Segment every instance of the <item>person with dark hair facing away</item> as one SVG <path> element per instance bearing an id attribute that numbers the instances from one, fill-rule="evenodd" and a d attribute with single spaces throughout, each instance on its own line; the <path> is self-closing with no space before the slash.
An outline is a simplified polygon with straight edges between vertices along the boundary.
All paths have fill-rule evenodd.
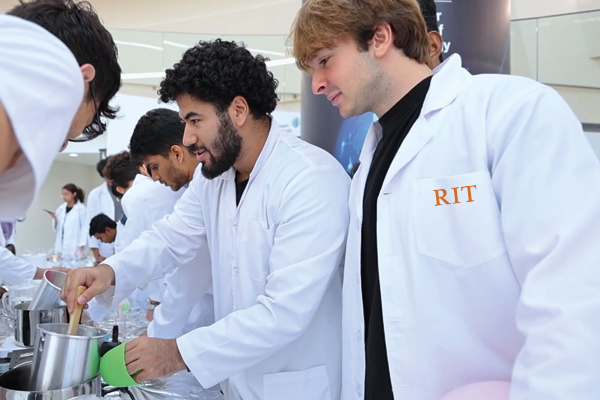
<path id="1" fill-rule="evenodd" d="M 54 253 L 60 253 L 65 257 L 71 257 L 82 256 L 87 242 L 87 225 L 86 208 L 83 204 L 85 199 L 85 195 L 82 189 L 71 183 L 62 187 L 61 193 L 64 201 L 51 216 L 53 220 L 52 226 L 56 234 L 54 249 Z"/>
<path id="2" fill-rule="evenodd" d="M 184 124 L 176 111 L 164 108 L 160 108 L 149 111 L 138 122 L 130 139 L 129 148 L 132 156 L 143 161 L 152 180 L 158 181 L 176 191 L 189 184 L 199 163 L 195 156 L 193 149 L 183 144 Z"/>
<path id="3" fill-rule="evenodd" d="M 90 220 L 89 229 L 89 235 L 95 238 L 99 241 L 103 243 L 112 243 L 115 241 L 117 234 L 117 223 L 105 214 L 98 214 Z"/>
<path id="4" fill-rule="evenodd" d="M 341 268 L 348 223 L 347 201 L 349 177 L 341 166 L 330 154 L 282 130 L 271 115 L 277 104 L 277 83 L 261 55 L 254 56 L 242 45 L 218 39 L 213 41 L 202 41 L 185 52 L 181 60 L 168 70 L 159 91 L 162 102 L 177 101 L 180 117 L 185 123 L 183 144 L 192 147 L 202 175 L 194 178 L 171 214 L 157 222 L 126 249 L 96 267 L 69 272 L 62 294 L 71 310 L 77 302 L 83 304 L 99 294 L 98 302 L 118 302 L 136 286 L 192 260 L 198 251 L 207 250 L 210 256 L 202 262 L 211 264 L 216 323 L 192 331 L 174 340 L 140 337 L 128 343 L 125 354 L 128 370 L 137 381 L 164 376 L 189 368 L 204 388 L 220 383 L 226 399 L 263 400 L 298 398 L 316 400 L 338 399 L 341 391 Z M 75 288 L 87 281 L 88 288 L 78 299 Z M 115 283 L 114 292 L 104 293 Z"/>
<path id="5" fill-rule="evenodd" d="M 379 117 L 367 134 L 360 157 L 361 164 L 352 182 L 349 201 L 351 220 L 346 249 L 343 292 L 343 400 L 436 400 L 459 387 L 482 381 L 511 381 L 510 400 L 599 399 L 600 309 L 600 185 L 600 165 L 574 113 L 556 91 L 528 78 L 497 74 L 471 75 L 462 65 L 460 55 L 452 54 L 433 73 L 428 64 L 432 53 L 424 19 L 415 0 L 307 0 L 300 9 L 292 29 L 294 55 L 298 66 L 311 75 L 313 93 L 326 96 L 345 119 L 371 111 Z"/>
<path id="6" fill-rule="evenodd" d="M 97 214 L 104 214 L 117 222 L 123 214 L 121 205 L 116 196 L 113 195 L 108 185 L 109 181 L 104 176 L 103 170 L 106 165 L 108 159 L 106 158 L 99 161 L 96 166 L 97 173 L 103 178 L 104 182 L 90 191 L 87 202 L 87 218 L 90 222 Z M 97 263 L 114 254 L 114 246 L 112 242 L 101 242 L 91 235 L 88 238 L 88 245 Z"/>
<path id="7" fill-rule="evenodd" d="M 175 192 L 187 187 L 192 179 L 204 179 L 201 175 L 198 161 L 190 148 L 183 145 L 184 125 L 176 111 L 164 108 L 158 108 L 148 112 L 140 118 L 131 137 L 129 146 L 132 157 L 143 161 L 152 179 L 170 187 Z M 166 275 L 164 281 L 166 289 L 159 305 L 154 308 L 153 317 L 147 331 L 149 337 L 168 338 L 176 338 L 196 328 L 212 324 L 214 320 L 211 271 L 209 263 L 205 262 L 210 256 L 206 249 L 200 249 L 191 261 L 180 266 L 174 271 Z"/>

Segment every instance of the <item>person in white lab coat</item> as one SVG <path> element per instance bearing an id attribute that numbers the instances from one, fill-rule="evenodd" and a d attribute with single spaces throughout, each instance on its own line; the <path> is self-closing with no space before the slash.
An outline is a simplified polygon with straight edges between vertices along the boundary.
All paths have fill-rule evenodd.
<path id="1" fill-rule="evenodd" d="M 89 236 L 91 236 L 98 240 L 99 242 L 111 244 L 115 241 L 117 233 L 117 224 L 111 218 L 104 214 L 98 214 L 90 221 L 89 228 Z"/>
<path id="2" fill-rule="evenodd" d="M 159 182 L 175 191 L 185 190 L 193 179 L 204 179 L 201 175 L 198 161 L 192 149 L 183 145 L 184 126 L 177 112 L 166 108 L 159 108 L 150 111 L 140 118 L 131 137 L 129 146 L 132 157 L 143 161 L 152 179 Z M 181 266 L 165 276 L 164 282 L 167 287 L 159 304 L 155 304 L 152 319 L 147 331 L 149 337 L 166 338 L 174 339 L 196 328 L 214 323 L 214 313 L 210 264 L 205 261 L 211 258 L 206 249 L 201 249 L 191 261 Z"/>
<path id="3" fill-rule="evenodd" d="M 145 231 L 151 228 L 152 224 L 172 212 L 176 201 L 180 198 L 184 191 L 173 191 L 149 178 L 141 160 L 133 158 L 129 152 L 124 151 L 112 156 L 104 170 L 106 177 L 110 180 L 115 191 L 122 195 L 121 202 L 126 219 L 126 223 L 118 232 L 120 251 L 127 247 Z M 141 307 L 153 309 L 151 306 L 161 302 L 166 285 L 162 277 L 147 283 L 142 289 L 145 294 Z M 147 317 L 151 317 L 151 311 Z"/>
<path id="4" fill-rule="evenodd" d="M 107 162 L 108 157 L 99 161 L 96 166 L 97 171 L 104 181 L 103 183 L 90 191 L 87 202 L 87 215 L 88 225 L 95 216 L 100 214 L 104 214 L 113 220 L 118 220 L 122 214 L 122 209 L 120 204 L 111 192 L 107 181 L 104 177 L 103 170 Z M 108 243 L 102 242 L 91 236 L 88 239 L 88 245 L 92 253 L 94 258 L 98 263 L 110 256 L 114 254 L 114 246 L 112 242 Z"/>
<path id="5" fill-rule="evenodd" d="M 1 228 L 2 230 L 1 241 L 2 239 L 1 246 L 7 248 L 11 253 L 16 254 L 16 247 L 15 249 L 16 241 L 16 221 L 7 221 L 5 222 L 0 222 Z"/>
<path id="6" fill-rule="evenodd" d="M 137 371 L 136 380 L 169 375 L 188 367 L 204 388 L 220 383 L 226 399 L 263 400 L 338 400 L 341 390 L 341 269 L 348 222 L 347 200 L 350 177 L 330 154 L 280 129 L 270 115 L 277 103 L 276 82 L 261 55 L 255 57 L 244 47 L 233 42 L 216 40 L 208 42 L 202 41 L 184 53 L 181 61 L 167 71 L 159 92 L 162 101 L 177 101 L 180 117 L 185 121 L 184 144 L 192 147 L 205 179 L 193 179 L 171 215 L 159 221 L 126 249 L 99 266 L 70 272 L 61 293 L 70 308 L 108 290 L 116 282 L 115 293 L 105 293 L 97 299 L 118 302 L 133 286 L 163 274 L 173 267 L 190 261 L 200 249 L 208 249 L 212 274 L 216 321 L 213 325 L 196 329 L 174 340 L 165 340 L 142 337 L 127 343 L 125 355 L 129 373 Z M 84 281 L 89 288 L 77 299 L 76 289 Z"/>
<path id="7" fill-rule="evenodd" d="M 293 28 L 294 54 L 300 67 L 312 73 L 312 92 L 326 95 L 344 118 L 370 111 L 380 117 L 366 137 L 350 193 L 351 219 L 344 272 L 343 343 L 343 400 L 388 399 L 436 400 L 457 387 L 480 381 L 512 381 L 510 400 L 600 399 L 599 362 L 600 348 L 600 229 L 600 166 L 575 115 L 555 91 L 530 79 L 499 75 L 471 76 L 461 65 L 461 58 L 454 54 L 441 65 L 434 77 L 426 64 L 430 54 L 425 25 L 414 0 L 377 0 L 361 2 L 310 0 L 301 7 Z"/>
<path id="8" fill-rule="evenodd" d="M 55 232 L 54 253 L 60 253 L 64 256 L 69 257 L 79 256 L 83 255 L 85 246 L 87 242 L 87 235 L 88 225 L 87 221 L 86 208 L 83 203 L 85 199 L 85 195 L 82 189 L 71 183 L 69 183 L 61 188 L 61 194 L 64 201 L 51 215 L 52 219 L 52 226 Z"/>
<path id="9" fill-rule="evenodd" d="M 66 140 L 90 140 L 103 132 L 103 124 L 97 117 L 114 118 L 115 110 L 108 105 L 120 85 L 120 69 L 118 65 L 116 47 L 110 34 L 102 25 L 94 10 L 86 3 L 76 3 L 70 0 L 56 1 L 36 0 L 21 3 L 0 17 L 0 220 L 10 220 L 25 215 L 43 182 L 58 151 L 66 146 Z M 14 257 L 6 248 L 0 248 L 0 276 L 14 284 L 42 276 L 43 270 Z M 44 129 L 40 130 L 39 121 L 43 121 Z M 94 86 L 97 97 L 91 95 Z"/>

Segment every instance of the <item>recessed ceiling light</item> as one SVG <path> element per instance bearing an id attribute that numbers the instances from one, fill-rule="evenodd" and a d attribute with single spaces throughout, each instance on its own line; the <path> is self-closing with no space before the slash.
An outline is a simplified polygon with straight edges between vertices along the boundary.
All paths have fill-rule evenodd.
<path id="1" fill-rule="evenodd" d="M 72 157 L 78 157 L 78 154 L 76 153 L 70 153 L 69 156 Z"/>

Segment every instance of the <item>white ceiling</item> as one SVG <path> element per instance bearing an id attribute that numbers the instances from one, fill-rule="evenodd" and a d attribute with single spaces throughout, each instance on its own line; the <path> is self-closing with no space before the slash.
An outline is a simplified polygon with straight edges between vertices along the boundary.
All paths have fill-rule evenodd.
<path id="1" fill-rule="evenodd" d="M 272 34 L 276 35 L 287 34 L 296 13 L 302 4 L 302 0 L 174 0 L 170 1 L 158 0 L 137 0 L 133 1 L 113 0 L 90 0 L 107 27 L 111 28 L 171 32 L 197 33 L 204 34 L 255 34 L 259 35 Z M 5 12 L 19 3 L 15 0 L 0 0 L 0 12 Z"/>

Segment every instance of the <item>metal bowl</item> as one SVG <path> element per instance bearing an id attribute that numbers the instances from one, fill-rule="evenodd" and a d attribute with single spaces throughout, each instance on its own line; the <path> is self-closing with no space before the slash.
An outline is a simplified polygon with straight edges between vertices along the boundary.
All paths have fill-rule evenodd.
<path id="1" fill-rule="evenodd" d="M 32 390 L 34 383 L 30 382 L 31 368 L 31 363 L 29 362 L 20 365 L 0 375 L 0 398 L 8 400 L 67 400 L 79 396 L 89 394 L 101 396 L 101 381 L 99 376 L 79 385 L 57 390 L 39 391 Z"/>

